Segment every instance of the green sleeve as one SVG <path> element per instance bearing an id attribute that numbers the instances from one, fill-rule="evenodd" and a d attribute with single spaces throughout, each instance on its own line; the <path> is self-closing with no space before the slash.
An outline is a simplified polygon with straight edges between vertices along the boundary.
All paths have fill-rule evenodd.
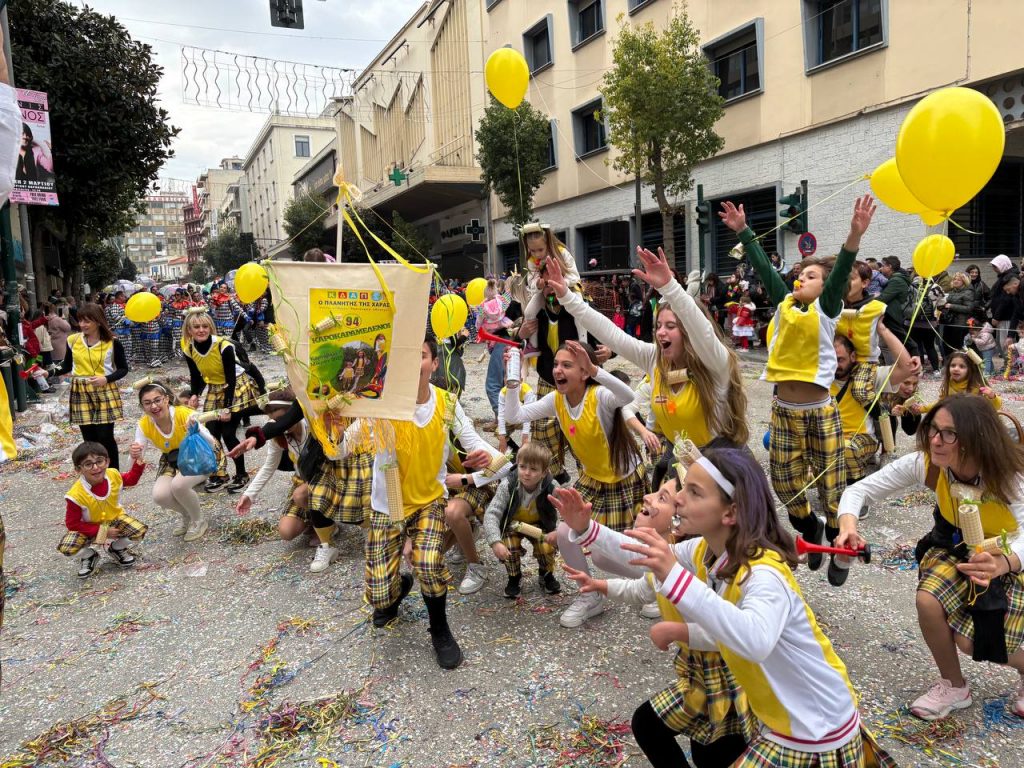
<path id="1" fill-rule="evenodd" d="M 739 233 L 739 238 L 744 247 L 745 256 L 750 262 L 759 276 L 766 289 L 769 300 L 775 305 L 780 304 L 785 298 L 789 290 L 779 274 L 774 268 L 757 239 L 753 230 L 748 227 Z"/>
<path id="2" fill-rule="evenodd" d="M 835 264 L 826 281 L 819 302 L 821 309 L 830 317 L 835 318 L 840 314 L 847 289 L 849 279 L 856 256 L 856 252 L 847 251 L 844 246 L 839 252 Z"/>

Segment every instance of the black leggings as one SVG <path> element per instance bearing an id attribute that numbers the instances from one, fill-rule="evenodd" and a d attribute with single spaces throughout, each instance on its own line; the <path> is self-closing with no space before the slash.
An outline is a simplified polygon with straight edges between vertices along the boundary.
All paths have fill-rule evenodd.
<path id="1" fill-rule="evenodd" d="M 919 356 L 926 356 L 933 370 L 940 370 L 939 358 L 936 348 L 936 332 L 929 326 L 914 326 L 910 333 L 909 340 L 912 344 L 908 344 L 908 347 L 912 347 L 911 352 L 917 351 Z"/>
<path id="2" fill-rule="evenodd" d="M 646 701 L 634 712 L 631 725 L 634 738 L 654 768 L 690 768 L 684 753 L 677 741 L 678 733 L 667 726 L 653 709 L 650 701 Z M 734 763 L 745 750 L 747 745 L 745 739 L 739 735 L 730 735 L 717 740 L 709 744 L 703 744 L 691 739 L 690 744 L 694 765 L 698 768 L 726 768 Z"/>
<path id="3" fill-rule="evenodd" d="M 119 456 L 117 443 L 114 437 L 114 423 L 102 424 L 79 425 L 83 441 L 90 441 L 98 443 L 102 445 L 107 449 L 109 457 L 109 467 L 119 470 Z"/>
<path id="4" fill-rule="evenodd" d="M 240 443 L 236 433 L 244 413 L 242 412 L 231 411 L 230 420 L 226 422 L 214 420 L 207 423 L 207 428 L 213 437 L 224 444 L 229 452 Z M 244 454 L 233 459 L 236 475 L 244 475 L 246 472 Z"/>

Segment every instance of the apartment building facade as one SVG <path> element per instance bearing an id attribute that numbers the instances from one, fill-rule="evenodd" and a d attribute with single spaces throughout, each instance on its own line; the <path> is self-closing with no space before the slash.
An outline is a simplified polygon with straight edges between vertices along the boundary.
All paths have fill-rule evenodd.
<path id="1" fill-rule="evenodd" d="M 161 275 L 161 267 L 174 259 L 186 257 L 185 223 L 183 210 L 188 199 L 183 194 L 149 194 L 145 199 L 145 210 L 138 218 L 134 228 L 124 235 L 124 252 L 136 267 L 139 273 L 158 279 Z"/>

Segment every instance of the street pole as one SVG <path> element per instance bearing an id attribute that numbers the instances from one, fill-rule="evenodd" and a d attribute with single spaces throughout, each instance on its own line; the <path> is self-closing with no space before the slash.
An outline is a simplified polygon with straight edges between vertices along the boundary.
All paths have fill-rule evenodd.
<path id="1" fill-rule="evenodd" d="M 635 224 L 634 228 L 635 232 L 636 247 L 640 247 L 643 245 L 642 240 L 642 235 L 641 192 L 642 186 L 640 174 L 635 177 L 635 208 L 634 210 Z M 637 259 L 635 249 L 630 256 L 630 263 L 635 264 Z"/>
<path id="2" fill-rule="evenodd" d="M 19 333 L 21 318 L 19 295 L 14 255 L 14 248 L 11 224 L 11 207 L 9 202 L 5 202 L 0 210 L 0 259 L 3 265 L 3 275 L 6 288 L 6 297 L 7 327 L 11 334 L 10 342 L 17 345 L 20 340 Z M 14 385 L 15 397 L 18 412 L 24 412 L 27 406 L 25 384 L 20 375 L 21 366 L 16 357 L 11 362 L 11 373 Z M 4 27 L 6 21 L 4 16 Z"/>
<path id="3" fill-rule="evenodd" d="M 706 235 L 702 228 L 698 223 L 698 238 L 699 264 L 698 269 L 702 275 L 704 271 L 706 252 Z M 697 184 L 697 204 L 698 206 L 704 202 L 703 188 L 703 184 Z"/>

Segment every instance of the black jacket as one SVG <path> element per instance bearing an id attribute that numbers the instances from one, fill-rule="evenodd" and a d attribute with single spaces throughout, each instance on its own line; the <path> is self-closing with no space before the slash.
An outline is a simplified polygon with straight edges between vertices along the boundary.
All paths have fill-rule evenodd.
<path id="1" fill-rule="evenodd" d="M 576 322 L 572 315 L 563 309 L 557 313 L 551 313 L 546 307 L 537 316 L 538 327 L 537 334 L 537 343 L 539 354 L 537 361 L 537 371 L 540 380 L 552 385 L 554 354 L 547 342 L 547 335 L 550 323 L 558 323 L 559 345 L 569 340 L 577 340 L 586 342 L 594 346 L 599 343 L 587 334 L 581 339 L 577 332 Z"/>
<path id="2" fill-rule="evenodd" d="M 541 488 L 536 500 L 536 505 L 540 520 L 540 528 L 545 533 L 550 533 L 556 529 L 558 521 L 557 513 L 550 501 L 550 495 L 554 488 L 554 482 L 549 471 L 541 482 Z M 513 514 L 517 512 L 520 506 L 521 490 L 519 485 L 517 468 L 514 468 L 506 478 L 512 490 L 506 508 L 503 512 L 500 523 L 500 529 L 503 535 L 507 532 L 507 527 Z"/>

